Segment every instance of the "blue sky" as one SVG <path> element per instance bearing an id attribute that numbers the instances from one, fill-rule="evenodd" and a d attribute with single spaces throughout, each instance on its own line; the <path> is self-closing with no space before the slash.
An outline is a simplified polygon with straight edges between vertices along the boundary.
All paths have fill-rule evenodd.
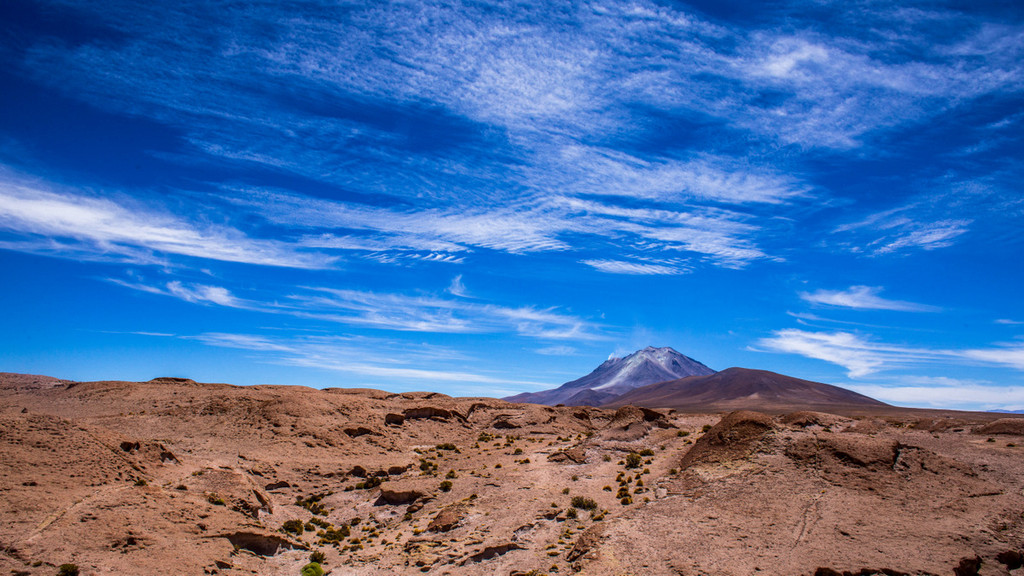
<path id="1" fill-rule="evenodd" d="M 548 388 L 587 373 L 605 358 L 649 345 L 670 346 L 713 367 L 748 366 L 841 385 L 902 405 L 1024 410 L 1024 192 L 1024 5 L 1013 2 L 596 2 L 567 4 L 387 2 L 56 2 L 7 0 L 0 5 L 0 294 L 0 370 L 49 374 L 72 379 L 145 379 L 168 374 L 210 381 L 436 390 L 457 395 L 502 395 Z"/>

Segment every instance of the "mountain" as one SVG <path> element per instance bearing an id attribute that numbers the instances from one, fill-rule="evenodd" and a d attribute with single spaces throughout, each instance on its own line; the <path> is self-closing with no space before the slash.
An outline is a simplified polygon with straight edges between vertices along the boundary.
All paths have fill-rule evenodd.
<path id="1" fill-rule="evenodd" d="M 604 406 L 617 407 L 629 404 L 651 408 L 672 408 L 683 411 L 717 411 L 747 409 L 763 411 L 840 408 L 868 408 L 887 407 L 887 404 L 849 390 L 831 385 L 799 379 L 767 371 L 733 367 L 710 375 L 694 376 L 652 384 L 635 389 L 606 402 Z"/>
<path id="2" fill-rule="evenodd" d="M 524 393 L 504 399 L 511 401 L 553 405 L 557 404 L 598 406 L 611 401 L 623 394 L 645 385 L 692 376 L 704 376 L 716 373 L 703 364 L 668 347 L 659 348 L 648 347 L 622 358 L 611 358 L 600 365 L 590 374 L 554 389 L 533 393 Z"/>

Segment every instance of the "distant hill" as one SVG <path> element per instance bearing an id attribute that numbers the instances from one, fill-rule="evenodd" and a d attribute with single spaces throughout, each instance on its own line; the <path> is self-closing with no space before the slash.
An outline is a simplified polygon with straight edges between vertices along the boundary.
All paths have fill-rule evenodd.
<path id="1" fill-rule="evenodd" d="M 623 394 L 649 384 L 693 376 L 704 376 L 714 374 L 714 370 L 695 360 L 684 355 L 669 347 L 648 347 L 622 358 L 610 358 L 584 377 L 568 382 L 557 388 L 535 393 L 523 393 L 504 399 L 509 401 L 553 405 L 557 404 L 598 406 L 614 400 Z"/>
<path id="2" fill-rule="evenodd" d="M 784 410 L 872 407 L 888 407 L 885 403 L 843 388 L 827 384 L 798 379 L 768 371 L 733 367 L 711 375 L 695 376 L 652 384 L 635 389 L 606 402 L 604 406 L 617 407 L 629 404 L 651 408 L 672 408 L 683 411 L 718 411 L 744 409 L 767 411 Z"/>

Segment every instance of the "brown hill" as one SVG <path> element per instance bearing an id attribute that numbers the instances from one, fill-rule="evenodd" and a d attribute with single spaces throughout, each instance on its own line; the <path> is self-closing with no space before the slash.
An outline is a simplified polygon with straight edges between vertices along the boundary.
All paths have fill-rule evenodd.
<path id="1" fill-rule="evenodd" d="M 733 367 L 708 376 L 695 376 L 648 385 L 622 395 L 607 403 L 606 407 L 619 407 L 629 404 L 654 408 L 669 408 L 689 412 L 713 412 L 735 410 L 754 410 L 774 412 L 785 412 L 798 410 L 845 411 L 852 409 L 886 408 L 887 404 L 849 390 L 831 385 L 799 379 L 767 371 Z"/>
<path id="2" fill-rule="evenodd" d="M 960 567 L 981 561 L 984 575 L 1010 575 L 1024 547 L 1024 465 L 1015 421 L 999 422 L 999 439 L 970 430 L 1004 415 L 927 412 L 890 408 L 883 418 L 856 419 L 809 411 L 777 418 L 762 413 L 692 414 L 628 407 L 617 410 L 516 404 L 488 398 L 454 398 L 431 392 L 395 394 L 382 391 L 273 386 L 243 387 L 166 378 L 145 382 L 76 382 L 0 373 L 0 575 L 53 576 L 63 563 L 77 564 L 81 576 L 121 574 L 245 574 L 297 576 L 314 553 L 332 576 L 587 574 L 593 576 L 632 574 L 760 574 L 804 576 L 846 574 L 979 574 Z"/>

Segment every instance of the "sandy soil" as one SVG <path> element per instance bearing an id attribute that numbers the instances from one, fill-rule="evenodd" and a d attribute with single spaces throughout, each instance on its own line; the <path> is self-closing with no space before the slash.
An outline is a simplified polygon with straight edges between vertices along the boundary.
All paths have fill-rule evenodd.
<path id="1" fill-rule="evenodd" d="M 561 574 L 810 575 L 859 574 L 1024 575 L 1024 440 L 1021 419 L 998 420 L 996 415 L 895 410 L 876 414 L 684 414 L 666 411 L 539 406 L 434 394 L 267 386 L 239 387 L 178 381 L 77 383 L 36 376 L 0 374 L 0 572 L 52 576 L 61 564 L 75 563 L 83 574 L 299 574 L 315 550 L 325 554 L 324 570 L 331 574 Z"/>

